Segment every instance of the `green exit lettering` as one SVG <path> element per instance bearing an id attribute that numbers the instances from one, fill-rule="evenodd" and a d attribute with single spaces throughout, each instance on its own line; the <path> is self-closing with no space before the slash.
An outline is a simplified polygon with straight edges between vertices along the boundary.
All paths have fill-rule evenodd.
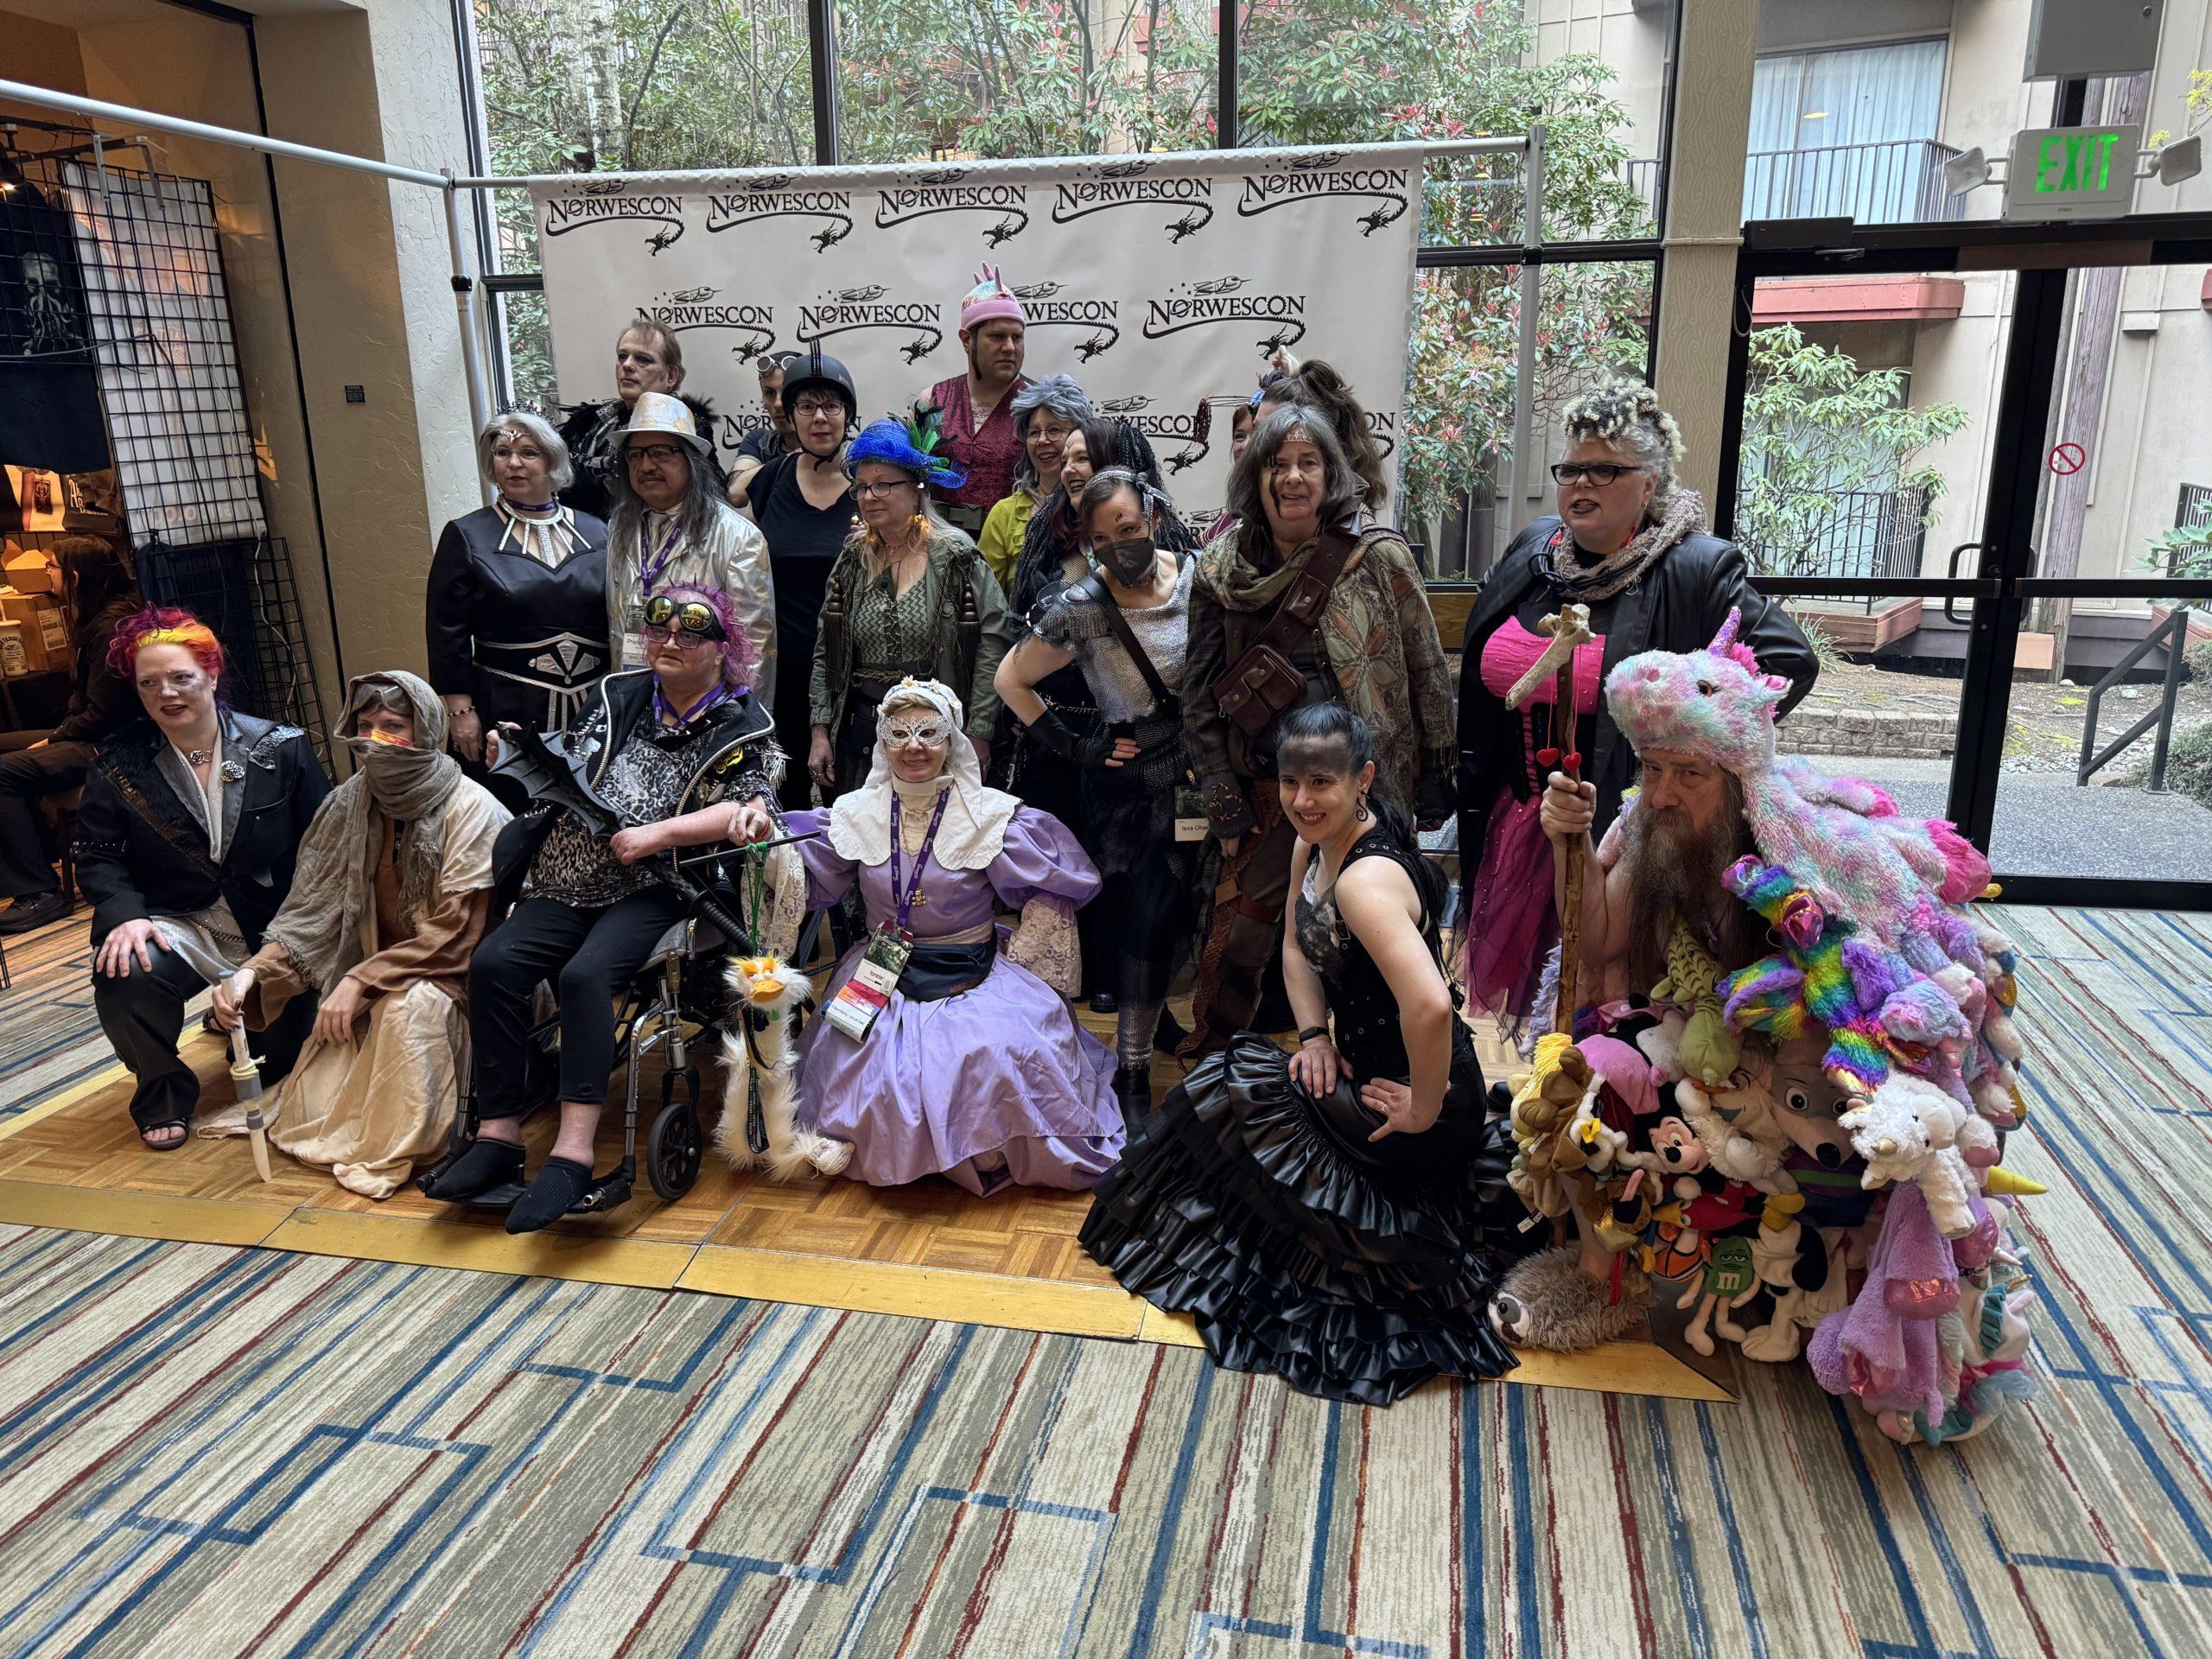
<path id="1" fill-rule="evenodd" d="M 2045 135 L 2040 143 L 2034 188 L 2037 194 L 2086 191 L 2104 191 L 2109 188 L 2113 156 L 2119 143 L 2119 135 L 2112 133 L 2053 133 Z"/>

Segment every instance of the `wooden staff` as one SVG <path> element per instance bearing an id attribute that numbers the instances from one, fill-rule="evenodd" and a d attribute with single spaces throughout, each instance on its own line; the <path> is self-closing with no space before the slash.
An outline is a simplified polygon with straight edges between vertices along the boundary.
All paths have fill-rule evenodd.
<path id="1" fill-rule="evenodd" d="M 1510 709 L 1520 709 L 1548 675 L 1554 677 L 1553 745 L 1536 751 L 1538 765 L 1548 771 L 1555 768 L 1572 781 L 1580 781 L 1582 758 L 1574 747 L 1580 716 L 1574 680 L 1574 653 L 1580 645 L 1593 642 L 1587 606 L 1570 603 L 1541 620 L 1538 631 L 1550 639 L 1541 657 L 1509 691 L 1506 700 Z M 1556 844 L 1555 855 L 1561 866 L 1560 963 L 1554 1029 L 1571 1036 L 1578 999 L 1580 913 L 1584 867 L 1582 840 L 1579 837 Z"/>

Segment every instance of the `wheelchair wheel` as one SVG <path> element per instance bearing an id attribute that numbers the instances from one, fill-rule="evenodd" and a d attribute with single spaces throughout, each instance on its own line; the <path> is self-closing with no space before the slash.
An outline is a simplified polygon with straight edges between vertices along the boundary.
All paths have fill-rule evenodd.
<path id="1" fill-rule="evenodd" d="M 696 1111 L 689 1099 L 677 1099 L 664 1105 L 654 1117 L 648 1141 L 647 1173 L 653 1190 L 663 1199 L 671 1202 L 683 1197 L 695 1185 L 700 1173 L 703 1151 L 703 1136 Z"/>

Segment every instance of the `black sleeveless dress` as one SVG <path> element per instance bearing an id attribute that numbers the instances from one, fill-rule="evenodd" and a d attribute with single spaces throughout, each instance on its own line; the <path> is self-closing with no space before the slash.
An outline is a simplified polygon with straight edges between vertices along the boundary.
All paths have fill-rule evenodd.
<path id="1" fill-rule="evenodd" d="M 1529 1246 L 1518 1227 L 1525 1211 L 1505 1183 L 1513 1148 L 1505 1118 L 1490 1116 L 1480 1066 L 1465 1027 L 1455 1021 L 1449 1087 L 1439 1121 L 1425 1133 L 1367 1139 L 1383 1120 L 1357 1100 L 1357 1083 L 1376 1077 L 1410 1081 L 1397 1007 L 1380 969 L 1337 915 L 1332 896 L 1315 900 L 1310 887 L 1297 900 L 1298 944 L 1325 988 L 1340 1051 L 1354 1077 L 1319 1102 L 1290 1078 L 1287 1054 L 1249 1031 L 1200 1063 L 1150 1117 L 1133 1126 L 1121 1162 L 1101 1181 L 1080 1236 L 1085 1249 L 1129 1290 L 1167 1311 L 1190 1313 L 1216 1363 L 1232 1369 L 1273 1372 L 1307 1394 L 1385 1406 L 1439 1374 L 1491 1376 L 1513 1368 L 1513 1354 L 1491 1332 L 1484 1311 L 1498 1277 Z M 1418 856 L 1376 831 L 1355 844 L 1344 861 L 1387 856 L 1411 871 Z M 1421 927 L 1433 953 L 1439 948 L 1435 918 L 1424 913 Z"/>

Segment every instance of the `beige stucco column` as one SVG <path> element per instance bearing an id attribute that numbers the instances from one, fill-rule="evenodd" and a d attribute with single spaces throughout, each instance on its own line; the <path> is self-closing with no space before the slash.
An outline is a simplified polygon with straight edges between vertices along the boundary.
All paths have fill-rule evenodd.
<path id="1" fill-rule="evenodd" d="M 1684 480 L 1712 500 L 1716 489 L 1734 276 L 1742 214 L 1745 167 L 1759 0 L 1684 0 L 1674 105 L 1674 137 L 1667 192 L 1664 270 L 1657 327 L 1656 391 L 1681 427 L 1688 451 Z"/>

